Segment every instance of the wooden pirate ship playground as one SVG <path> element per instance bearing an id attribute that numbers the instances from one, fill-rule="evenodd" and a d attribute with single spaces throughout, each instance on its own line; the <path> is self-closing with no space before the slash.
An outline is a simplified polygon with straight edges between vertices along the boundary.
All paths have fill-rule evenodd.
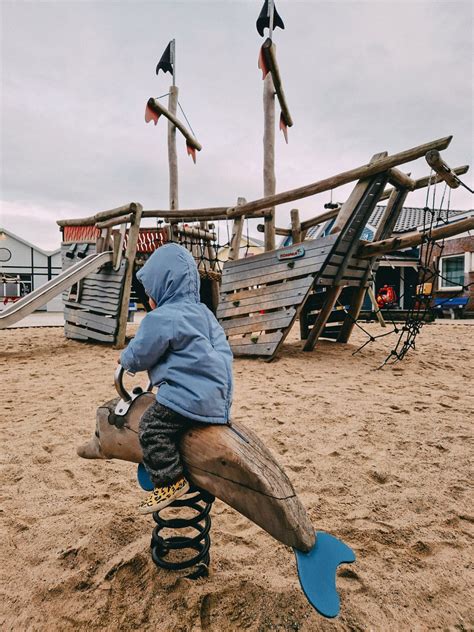
<path id="1" fill-rule="evenodd" d="M 257 22 L 257 30 L 261 36 L 267 28 L 268 35 L 260 49 L 258 65 L 263 75 L 264 133 L 263 198 L 248 202 L 242 197 L 235 203 L 210 208 L 180 209 L 178 191 L 177 132 L 184 138 L 188 154 L 196 161 L 196 153 L 202 149 L 178 99 L 175 40 L 170 41 L 155 71 L 170 72 L 173 80 L 168 93 L 168 107 L 158 98 L 149 98 L 146 104 L 145 121 L 157 124 L 161 116 L 168 121 L 169 209 L 145 211 L 138 202 L 83 218 L 58 220 L 62 235 L 62 274 L 0 313 L 0 328 L 7 327 L 33 311 L 59 293 L 63 293 L 66 337 L 79 340 L 124 345 L 131 297 L 147 306 L 147 298 L 135 274 L 153 251 L 170 241 L 183 244 L 194 255 L 201 277 L 201 298 L 217 316 L 225 331 L 235 355 L 275 357 L 293 325 L 299 319 L 303 349 L 313 350 L 320 337 L 344 343 L 348 341 L 359 316 L 367 292 L 371 292 L 371 281 L 385 253 L 434 241 L 465 232 L 474 226 L 474 217 L 399 237 L 392 233 L 409 192 L 441 182 L 450 187 L 467 186 L 458 178 L 468 170 L 467 166 L 451 169 L 438 153 L 448 147 L 453 138 L 445 137 L 390 155 L 385 152 L 375 154 L 367 164 L 291 190 L 276 193 L 275 162 L 275 113 L 277 100 L 281 109 L 280 128 L 288 141 L 288 130 L 293 124 L 278 64 L 273 36 L 274 27 L 285 28 L 272 2 L 266 1 Z M 292 210 L 288 223 L 292 228 L 275 227 L 275 207 L 338 188 L 349 183 L 355 184 L 352 192 L 343 204 L 329 204 L 329 210 L 301 222 L 297 208 Z M 249 257 L 240 257 L 245 223 L 254 218 L 263 218 L 264 253 Z M 369 244 L 362 239 L 369 218 L 380 200 L 388 200 L 373 241 Z M 425 177 L 415 181 L 397 167 L 424 157 L 432 171 Z M 307 230 L 329 219 L 334 220 L 330 233 L 317 239 L 306 239 Z M 291 238 L 291 246 L 276 248 L 276 238 L 279 234 Z M 141 221 L 155 219 L 156 227 L 143 227 Z M 426 294 L 416 298 L 428 305 L 430 297 Z"/>
<path id="2" fill-rule="evenodd" d="M 202 299 L 216 314 L 228 336 L 234 354 L 272 358 L 277 353 L 296 319 L 300 318 L 304 350 L 312 350 L 320 337 L 347 343 L 357 319 L 371 277 L 384 253 L 421 244 L 427 239 L 427 235 L 419 231 L 392 238 L 392 231 L 408 193 L 427 184 L 427 179 L 413 180 L 398 170 L 398 166 L 446 148 L 452 140 L 450 136 L 392 155 L 378 154 L 367 164 L 308 185 L 249 202 L 242 199 L 234 207 L 180 210 L 144 210 L 140 204 L 133 203 L 85 218 L 58 221 L 62 234 L 63 274 L 51 281 L 57 288 L 64 285 L 65 336 L 78 340 L 108 342 L 120 347 L 124 345 L 131 292 L 146 306 L 146 298 L 135 274 L 155 249 L 170 241 L 183 244 L 194 255 L 202 280 L 201 289 Z M 297 212 L 291 214 L 293 245 L 249 257 L 239 259 L 240 246 L 245 218 L 264 217 L 264 231 L 275 232 L 272 222 L 275 206 L 335 188 L 354 181 L 354 190 L 343 205 L 300 223 Z M 378 202 L 384 198 L 389 200 L 373 242 L 363 242 L 361 236 L 369 218 Z M 432 230 L 431 239 L 441 239 L 474 228 L 474 218 L 468 218 Z M 331 218 L 336 218 L 330 234 L 318 239 L 305 240 L 306 230 Z M 344 287 L 354 287 L 350 304 L 345 311 L 334 309 Z M 229 243 L 219 244 L 219 223 L 233 221 Z M 29 307 L 20 301 L 2 313 L 2 319 L 10 313 L 24 315 Z M 453 171 L 445 166 L 431 181 L 439 180 L 467 170 L 466 166 Z M 142 218 L 156 218 L 160 228 L 140 228 Z M 224 245 L 228 250 L 228 259 L 224 262 L 219 256 Z M 46 289 L 43 285 L 37 292 L 44 298 Z M 31 304 L 34 293 L 24 298 Z"/>

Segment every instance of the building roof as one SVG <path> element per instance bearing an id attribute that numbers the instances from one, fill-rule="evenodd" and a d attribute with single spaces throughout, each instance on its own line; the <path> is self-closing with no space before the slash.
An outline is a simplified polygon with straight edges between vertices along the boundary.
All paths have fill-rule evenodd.
<path id="1" fill-rule="evenodd" d="M 13 239 L 16 240 L 30 248 L 32 248 L 46 256 L 50 256 L 56 254 L 61 251 L 61 248 L 58 248 L 52 251 L 46 251 L 39 247 L 29 242 L 23 238 L 0 226 L 0 236 L 3 232 L 3 234 L 7 235 Z"/>
<path id="2" fill-rule="evenodd" d="M 394 228 L 394 233 L 400 233 L 412 231 L 423 227 L 425 213 L 424 208 L 412 207 L 404 207 L 401 212 Z M 379 224 L 386 206 L 382 205 L 377 205 L 371 215 L 367 223 L 367 226 L 362 235 L 362 239 L 371 240 Z M 435 225 L 439 223 L 446 223 L 450 220 L 463 215 L 469 216 L 474 214 L 474 210 L 441 210 L 435 209 Z M 314 238 L 323 235 L 333 224 L 334 220 L 328 220 L 328 221 L 310 228 L 307 233 L 307 238 Z M 426 220 L 427 224 L 431 221 L 431 217 L 427 215 Z"/>
<path id="3" fill-rule="evenodd" d="M 428 214 L 425 221 L 425 213 L 424 208 L 412 207 L 403 207 L 394 228 L 394 232 L 402 232 L 411 231 L 423 226 L 424 222 L 430 222 L 431 218 Z M 446 222 L 448 218 L 452 218 L 457 215 L 465 213 L 467 211 L 459 210 L 435 210 L 435 220 L 442 222 Z M 386 207 L 378 204 L 375 208 L 369 219 L 368 224 L 375 228 L 377 228 L 383 213 Z"/>

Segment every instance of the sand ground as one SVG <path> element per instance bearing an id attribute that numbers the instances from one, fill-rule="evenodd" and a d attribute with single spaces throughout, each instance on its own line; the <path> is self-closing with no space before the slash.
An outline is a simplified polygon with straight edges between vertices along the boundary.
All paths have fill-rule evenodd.
<path id="1" fill-rule="evenodd" d="M 395 339 L 383 338 L 356 355 L 351 354 L 365 336 L 359 331 L 349 346 L 322 342 L 314 353 L 302 353 L 294 335 L 276 362 L 236 359 L 234 417 L 258 433 L 285 468 L 317 528 L 342 537 L 357 552 L 357 564 L 340 568 L 338 583 L 342 600 L 341 616 L 335 621 L 324 620 L 310 607 L 298 585 L 293 552 L 218 500 L 213 506 L 211 577 L 193 582 L 156 568 L 148 556 L 152 519 L 136 515 L 135 506 L 141 495 L 135 481 L 135 466 L 124 462 L 80 460 L 74 450 L 94 432 L 96 406 L 114 396 L 113 377 L 117 352 L 110 348 L 67 341 L 57 327 L 0 331 L 2 434 L 1 554 L 2 600 L 0 623 L 1 630 L 153 630 L 161 632 L 372 630 L 474 630 L 473 585 L 472 425 L 474 404 L 474 326 L 460 322 L 425 325 L 415 351 L 404 362 L 376 371 Z"/>

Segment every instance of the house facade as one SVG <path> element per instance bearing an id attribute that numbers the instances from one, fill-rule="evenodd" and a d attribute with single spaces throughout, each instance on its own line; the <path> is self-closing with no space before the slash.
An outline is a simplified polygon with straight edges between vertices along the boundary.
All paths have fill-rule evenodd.
<path id="1" fill-rule="evenodd" d="M 52 252 L 45 251 L 6 229 L 0 228 L 0 310 L 12 302 L 36 289 L 60 273 L 62 268 L 61 257 L 61 252 L 59 248 Z M 62 311 L 63 307 L 60 295 L 51 300 L 44 308 L 48 311 Z"/>
<path id="2" fill-rule="evenodd" d="M 437 270 L 438 274 L 433 292 L 435 304 L 440 311 L 446 311 L 450 309 L 461 311 L 465 314 L 474 314 L 474 234 L 467 232 L 444 240 L 441 248 L 433 249 L 430 265 L 431 270 Z M 461 219 L 474 215 L 474 211 L 468 211 L 459 215 L 455 219 Z M 423 249 L 420 254 L 423 258 Z"/>

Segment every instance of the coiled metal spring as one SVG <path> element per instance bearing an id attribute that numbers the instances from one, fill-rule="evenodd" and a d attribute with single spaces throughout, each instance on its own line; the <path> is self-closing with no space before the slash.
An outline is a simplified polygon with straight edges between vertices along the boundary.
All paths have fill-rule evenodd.
<path id="1" fill-rule="evenodd" d="M 154 563 L 161 568 L 175 571 L 196 568 L 185 576 L 191 579 L 207 576 L 209 571 L 210 556 L 209 551 L 211 542 L 210 537 L 211 518 L 210 511 L 215 498 L 209 493 L 195 487 L 191 487 L 189 492 L 183 497 L 176 500 L 166 508 L 152 514 L 156 524 L 152 534 L 151 547 L 151 555 Z M 172 518 L 166 519 L 161 514 L 170 508 L 184 507 L 192 509 L 195 514 L 189 518 Z M 162 537 L 161 532 L 165 529 L 181 530 L 192 528 L 198 532 L 194 537 L 182 534 L 169 537 Z M 176 560 L 166 559 L 170 552 L 184 550 L 191 549 L 198 552 L 190 558 Z"/>

